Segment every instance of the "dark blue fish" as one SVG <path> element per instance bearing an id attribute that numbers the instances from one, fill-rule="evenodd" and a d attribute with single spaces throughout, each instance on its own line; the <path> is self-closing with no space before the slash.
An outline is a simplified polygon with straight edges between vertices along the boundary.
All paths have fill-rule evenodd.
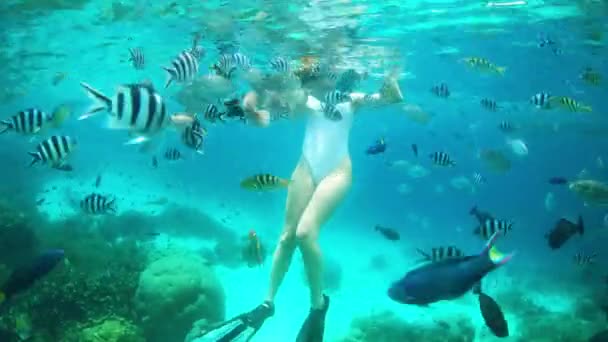
<path id="1" fill-rule="evenodd" d="M 549 178 L 548 182 L 553 185 L 563 185 L 568 184 L 568 179 L 563 177 L 553 177 Z"/>
<path id="2" fill-rule="evenodd" d="M 374 145 L 370 146 L 366 151 L 366 154 L 373 155 L 379 154 L 385 152 L 387 146 L 385 141 L 382 137 L 376 141 Z"/>
<path id="3" fill-rule="evenodd" d="M 460 297 L 471 290 L 484 276 L 510 260 L 514 254 L 502 255 L 493 245 L 499 234 L 495 233 L 488 241 L 479 255 L 447 259 L 433 263 L 428 263 L 407 273 L 403 278 L 392 284 L 388 291 L 388 296 L 393 300 L 404 304 L 425 305 L 439 301 L 454 299 Z"/>
<path id="4" fill-rule="evenodd" d="M 50 272 L 64 257 L 64 251 L 60 249 L 53 249 L 45 252 L 36 257 L 31 263 L 25 266 L 15 269 L 8 279 L 0 289 L 0 302 L 4 305 L 12 298 L 16 295 L 28 289 L 38 280 Z"/>
<path id="5" fill-rule="evenodd" d="M 417 144 L 412 144 L 411 147 L 413 152 L 416 157 L 418 157 L 418 148 Z"/>

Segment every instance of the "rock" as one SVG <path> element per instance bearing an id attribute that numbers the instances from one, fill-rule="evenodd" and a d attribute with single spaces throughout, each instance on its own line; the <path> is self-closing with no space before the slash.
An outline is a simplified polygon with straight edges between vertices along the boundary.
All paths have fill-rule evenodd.
<path id="1" fill-rule="evenodd" d="M 196 320 L 205 319 L 211 323 L 223 320 L 225 316 L 225 297 L 223 287 L 210 266 L 201 257 L 194 255 L 169 255 L 152 262 L 141 274 L 135 298 L 135 306 L 148 342 L 182 341 Z"/>

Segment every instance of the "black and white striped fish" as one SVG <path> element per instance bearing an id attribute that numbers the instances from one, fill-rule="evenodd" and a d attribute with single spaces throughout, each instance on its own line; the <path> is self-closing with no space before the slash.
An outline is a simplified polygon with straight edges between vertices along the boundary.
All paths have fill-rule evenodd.
<path id="1" fill-rule="evenodd" d="M 343 116 L 339 109 L 335 106 L 330 104 L 324 103 L 322 104 L 322 108 L 325 118 L 326 118 L 331 121 L 339 121 L 343 119 Z"/>
<path id="2" fill-rule="evenodd" d="M 475 228 L 474 234 L 479 235 L 486 240 L 494 234 L 494 233 L 499 232 L 506 236 L 507 232 L 512 230 L 513 223 L 509 221 L 493 218 L 488 218 Z"/>
<path id="3" fill-rule="evenodd" d="M 233 72 L 239 68 L 242 70 L 249 70 L 251 67 L 251 62 L 249 58 L 245 55 L 240 53 L 235 53 L 233 54 L 225 54 L 221 55 L 219 61 L 212 66 L 215 70 L 217 74 L 223 77 L 227 78 L 231 78 Z"/>
<path id="4" fill-rule="evenodd" d="M 200 60 L 205 55 L 205 51 L 203 47 L 201 46 L 195 45 L 188 51 L 198 60 Z"/>
<path id="5" fill-rule="evenodd" d="M 507 121 L 501 121 L 498 126 L 499 129 L 503 132 L 507 133 L 515 131 L 516 128 L 515 127 L 511 122 Z"/>
<path id="6" fill-rule="evenodd" d="M 53 120 L 52 116 L 36 108 L 30 108 L 19 112 L 8 119 L 0 121 L 0 124 L 4 126 L 0 133 L 1 134 L 10 131 L 25 135 L 35 134 L 41 131 L 46 124 Z"/>
<path id="7" fill-rule="evenodd" d="M 455 161 L 451 159 L 451 158 L 447 153 L 443 152 L 434 152 L 429 155 L 430 158 L 434 164 L 442 166 L 455 166 Z"/>
<path id="8" fill-rule="evenodd" d="M 445 83 L 441 83 L 439 84 L 434 86 L 430 89 L 433 94 L 441 98 L 448 98 L 450 95 L 450 91 L 448 85 Z"/>
<path id="9" fill-rule="evenodd" d="M 203 145 L 204 137 L 206 134 L 206 130 L 203 128 L 198 120 L 195 120 L 192 124 L 184 128 L 182 135 L 182 141 L 186 146 L 195 150 L 198 154 L 203 154 Z"/>
<path id="10" fill-rule="evenodd" d="M 489 111 L 495 112 L 500 108 L 497 104 L 495 100 L 490 99 L 486 98 L 483 98 L 480 102 L 481 107 Z"/>
<path id="11" fill-rule="evenodd" d="M 51 136 L 51 137 L 39 143 L 35 152 L 28 152 L 32 158 L 30 165 L 31 166 L 39 162 L 48 164 L 55 168 L 59 168 L 64 165 L 67 158 L 74 150 L 77 144 L 75 139 L 69 136 Z"/>
<path id="12" fill-rule="evenodd" d="M 332 90 L 334 91 L 327 92 L 324 97 L 324 99 L 325 103 L 330 105 L 334 105 L 334 106 L 340 103 L 350 101 L 351 99 L 349 94 L 338 90 Z"/>
<path id="13" fill-rule="evenodd" d="M 588 265 L 596 263 L 595 262 L 595 258 L 597 257 L 597 253 L 595 253 L 591 255 L 587 255 L 582 252 L 578 252 L 574 255 L 573 259 L 576 264 L 580 266 Z"/>
<path id="14" fill-rule="evenodd" d="M 289 61 L 282 57 L 276 57 L 272 59 L 271 59 L 269 63 L 272 70 L 273 70 L 280 73 L 289 73 L 290 71 L 290 66 Z"/>
<path id="15" fill-rule="evenodd" d="M 534 95 L 530 98 L 530 103 L 534 105 L 538 108 L 542 108 L 542 109 L 550 107 L 549 106 L 551 96 L 549 93 L 545 92 L 541 92 Z"/>
<path id="16" fill-rule="evenodd" d="M 145 56 L 141 48 L 129 48 L 129 52 L 130 56 L 129 61 L 133 62 L 132 63 L 134 68 L 138 70 L 141 70 L 145 68 Z"/>
<path id="17" fill-rule="evenodd" d="M 181 159 L 181 152 L 175 148 L 169 148 L 165 153 L 164 155 L 165 159 L 172 161 L 175 161 Z"/>
<path id="18" fill-rule="evenodd" d="M 208 121 L 212 123 L 213 123 L 217 120 L 224 121 L 224 113 L 220 112 L 218 108 L 215 104 L 208 104 L 204 111 L 203 118 Z"/>
<path id="19" fill-rule="evenodd" d="M 156 133 L 167 127 L 171 121 L 166 108 L 164 100 L 154 89 L 150 84 L 128 84 L 119 86 L 116 93 L 113 98 L 109 98 L 98 90 L 85 83 L 81 83 L 89 96 L 93 99 L 94 103 L 85 114 L 80 117 L 79 120 L 86 119 L 103 111 L 108 111 L 111 115 L 111 124 L 110 128 L 119 129 L 126 129 L 139 136 L 131 140 L 126 144 L 140 143 L 148 139 L 147 137 Z"/>
<path id="20" fill-rule="evenodd" d="M 485 177 L 480 174 L 481 173 L 475 172 L 473 174 L 473 182 L 478 185 L 481 185 L 486 183 L 486 181 Z"/>
<path id="21" fill-rule="evenodd" d="M 84 198 L 79 204 L 84 213 L 96 215 L 111 213 L 116 213 L 116 199 L 114 198 L 110 200 L 108 197 L 97 193 L 91 193 Z"/>
<path id="22" fill-rule="evenodd" d="M 366 72 L 362 73 L 358 73 L 355 69 L 348 69 L 342 73 L 339 77 L 336 82 L 336 89 L 348 93 L 352 92 L 355 88 L 359 86 L 362 80 L 368 77 Z"/>
<path id="23" fill-rule="evenodd" d="M 170 84 L 174 81 L 180 83 L 191 81 L 197 75 L 199 68 L 199 64 L 198 57 L 192 54 L 191 50 L 185 50 L 180 53 L 171 63 L 171 67 L 162 67 L 167 73 L 167 79 L 165 84 L 165 88 L 169 87 Z"/>
<path id="24" fill-rule="evenodd" d="M 458 258 L 463 256 L 465 254 L 461 250 L 454 246 L 442 246 L 438 247 L 435 247 L 431 249 L 430 253 L 427 253 L 419 249 L 416 250 L 422 255 L 424 261 L 436 262 L 448 259 Z"/>

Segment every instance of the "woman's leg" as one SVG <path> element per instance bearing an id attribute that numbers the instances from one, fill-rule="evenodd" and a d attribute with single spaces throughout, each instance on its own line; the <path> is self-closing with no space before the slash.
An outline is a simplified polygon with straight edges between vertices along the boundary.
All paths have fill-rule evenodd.
<path id="1" fill-rule="evenodd" d="M 299 220 L 313 194 L 315 186 L 308 163 L 302 156 L 293 173 L 288 190 L 286 205 L 285 223 L 274 253 L 269 286 L 266 301 L 273 302 L 276 294 L 282 282 L 291 262 L 296 245 L 296 229 Z"/>
<path id="2" fill-rule="evenodd" d="M 352 183 L 352 166 L 350 158 L 346 157 L 344 161 L 331 173 L 321 180 L 317 186 L 306 208 L 302 214 L 297 225 L 296 234 L 298 245 L 303 256 L 304 264 L 309 284 L 311 297 L 311 306 L 316 309 L 324 307 L 323 288 L 322 276 L 323 278 L 322 256 L 318 242 L 318 236 L 320 228 L 329 218 L 345 196 Z"/>

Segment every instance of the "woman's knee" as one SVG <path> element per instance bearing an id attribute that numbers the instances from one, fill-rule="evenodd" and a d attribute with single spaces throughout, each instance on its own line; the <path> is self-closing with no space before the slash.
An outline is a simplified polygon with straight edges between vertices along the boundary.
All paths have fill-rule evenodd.
<path id="1" fill-rule="evenodd" d="M 280 248 L 292 249 L 295 248 L 296 244 L 296 236 L 295 229 L 287 229 L 280 235 L 279 239 L 278 244 Z"/>
<path id="2" fill-rule="evenodd" d="M 309 244 L 313 243 L 317 240 L 318 232 L 317 225 L 312 222 L 308 222 L 307 223 L 305 219 L 301 220 L 297 230 L 296 229 L 295 237 L 298 245 Z"/>

